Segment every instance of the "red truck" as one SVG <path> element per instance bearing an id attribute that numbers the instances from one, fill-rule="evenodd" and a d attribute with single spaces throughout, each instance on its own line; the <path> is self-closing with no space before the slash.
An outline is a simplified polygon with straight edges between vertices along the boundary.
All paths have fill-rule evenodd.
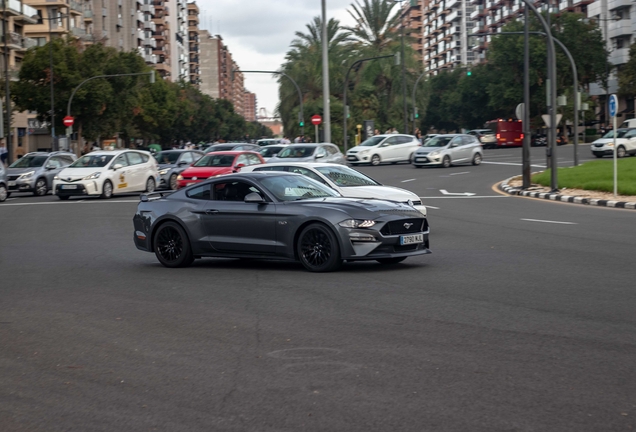
<path id="1" fill-rule="evenodd" d="M 497 120 L 490 121 L 486 123 L 485 127 L 493 131 L 496 137 L 496 141 L 489 146 L 493 148 L 512 147 L 521 147 L 523 144 L 523 124 L 521 120 L 507 119 L 495 119 Z"/>

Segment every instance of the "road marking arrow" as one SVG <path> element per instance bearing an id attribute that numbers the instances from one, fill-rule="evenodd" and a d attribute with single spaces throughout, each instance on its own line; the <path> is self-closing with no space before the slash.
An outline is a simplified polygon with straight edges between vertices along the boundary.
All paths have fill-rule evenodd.
<path id="1" fill-rule="evenodd" d="M 445 195 L 449 195 L 464 196 L 473 196 L 476 194 L 474 193 L 465 192 L 463 193 L 451 193 L 445 190 L 440 190 L 441 193 Z"/>

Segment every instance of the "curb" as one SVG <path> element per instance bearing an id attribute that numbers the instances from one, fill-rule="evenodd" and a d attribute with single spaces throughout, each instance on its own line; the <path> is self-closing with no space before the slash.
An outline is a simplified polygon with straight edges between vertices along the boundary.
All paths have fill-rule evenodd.
<path id="1" fill-rule="evenodd" d="M 509 181 L 520 176 L 516 176 L 507 179 L 499 183 L 499 189 L 508 194 L 556 201 L 597 206 L 630 209 L 636 209 L 636 202 L 629 202 L 609 200 L 584 198 L 582 197 L 566 195 L 561 195 L 557 193 L 535 192 L 524 190 L 518 187 L 513 187 L 508 185 Z"/>

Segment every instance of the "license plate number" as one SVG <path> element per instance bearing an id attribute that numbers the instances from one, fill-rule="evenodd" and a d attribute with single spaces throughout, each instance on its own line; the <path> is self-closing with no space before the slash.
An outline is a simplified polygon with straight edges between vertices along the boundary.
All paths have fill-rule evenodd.
<path id="1" fill-rule="evenodd" d="M 423 234 L 416 234 L 412 235 L 405 235 L 400 237 L 400 244 L 403 245 L 422 243 L 423 243 Z"/>
<path id="2" fill-rule="evenodd" d="M 8 184 L 9 187 L 12 187 L 16 185 L 16 182 L 14 181 L 9 181 Z"/>
<path id="3" fill-rule="evenodd" d="M 77 187 L 77 185 L 62 185 L 61 188 L 64 189 L 76 189 Z"/>

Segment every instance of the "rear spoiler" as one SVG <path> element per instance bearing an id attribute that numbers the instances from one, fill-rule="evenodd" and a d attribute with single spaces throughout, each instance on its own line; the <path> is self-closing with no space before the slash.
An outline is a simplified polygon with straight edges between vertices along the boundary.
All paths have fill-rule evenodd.
<path id="1" fill-rule="evenodd" d="M 156 200 L 160 199 L 167 195 L 169 195 L 175 192 L 176 191 L 170 190 L 166 191 L 162 191 L 158 192 L 146 193 L 140 195 L 140 201 L 145 202 Z"/>

